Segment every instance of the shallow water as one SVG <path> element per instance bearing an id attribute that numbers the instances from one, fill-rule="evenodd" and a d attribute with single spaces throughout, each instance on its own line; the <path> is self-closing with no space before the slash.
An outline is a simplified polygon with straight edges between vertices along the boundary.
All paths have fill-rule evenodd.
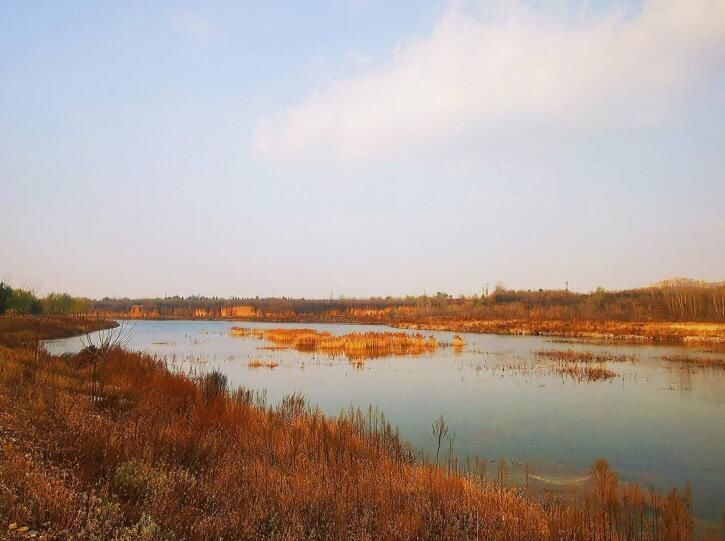
<path id="1" fill-rule="evenodd" d="M 548 338 L 463 334 L 466 344 L 460 353 L 447 346 L 429 354 L 371 359 L 358 369 L 341 357 L 287 350 L 258 349 L 272 344 L 255 338 L 228 337 L 227 332 L 232 325 L 251 327 L 307 327 L 338 334 L 371 330 L 391 331 L 389 327 L 352 325 L 239 323 L 216 321 L 133 321 L 129 348 L 160 356 L 182 370 L 206 371 L 217 369 L 227 374 L 231 385 L 266 391 L 269 403 L 276 403 L 285 395 L 298 392 L 332 416 L 350 405 L 362 408 L 378 407 L 414 448 L 428 454 L 435 453 L 430 424 L 442 414 L 454 435 L 454 453 L 461 458 L 478 456 L 494 461 L 506 458 L 514 484 L 523 477 L 518 463 L 530 462 L 531 480 L 545 481 L 545 488 L 556 490 L 584 478 L 595 459 L 603 456 L 620 475 L 621 479 L 659 488 L 681 487 L 689 480 L 694 494 L 694 513 L 700 518 L 719 521 L 725 508 L 725 369 L 696 367 L 660 360 L 661 355 L 696 353 L 691 350 L 669 346 L 555 343 Z M 572 349 L 638 356 L 638 362 L 606 363 L 617 375 L 614 379 L 588 383 L 557 375 L 546 369 L 547 364 L 533 354 L 539 349 Z M 76 352 L 82 345 L 78 337 L 45 342 L 51 353 Z M 281 364 L 274 369 L 248 367 L 249 359 L 275 360 Z M 442 342 L 451 342 L 454 333 L 430 332 Z M 496 464 L 492 462 L 488 472 L 495 474 Z"/>

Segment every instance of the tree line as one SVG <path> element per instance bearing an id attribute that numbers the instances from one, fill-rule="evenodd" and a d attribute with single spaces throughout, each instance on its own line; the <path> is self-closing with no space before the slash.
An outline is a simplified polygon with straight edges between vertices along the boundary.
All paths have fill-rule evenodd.
<path id="1" fill-rule="evenodd" d="M 157 310 L 159 317 L 219 317 L 222 308 L 241 305 L 253 307 L 260 316 L 273 314 L 284 315 L 292 320 L 296 318 L 331 322 L 340 319 L 405 321 L 433 317 L 464 319 L 591 320 L 638 321 L 688 321 L 725 322 L 725 283 L 694 283 L 670 283 L 628 290 L 610 291 L 601 288 L 585 293 L 562 290 L 512 290 L 500 284 L 492 291 L 479 295 L 455 296 L 442 292 L 431 295 L 392 297 L 310 299 L 300 298 L 226 298 L 201 296 L 130 299 L 105 298 L 98 300 L 70 296 L 66 293 L 52 293 L 40 299 L 30 290 L 0 284 L 0 313 L 35 314 L 87 314 L 91 313 L 126 314 L 136 305 L 147 311 Z M 371 314 L 360 313 L 366 310 Z"/>
<path id="2" fill-rule="evenodd" d="M 6 314 L 27 315 L 39 315 L 43 314 L 54 315 L 64 315 L 85 314 L 92 310 L 93 300 L 82 297 L 74 297 L 67 293 L 50 293 L 44 297 L 40 298 L 30 289 L 14 288 L 4 282 L 0 282 L 0 315 Z"/>

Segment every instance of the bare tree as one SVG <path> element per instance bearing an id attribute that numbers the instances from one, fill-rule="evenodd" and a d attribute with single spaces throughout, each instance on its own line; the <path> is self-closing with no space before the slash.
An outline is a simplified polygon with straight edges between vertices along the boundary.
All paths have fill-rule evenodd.
<path id="1" fill-rule="evenodd" d="M 126 321 L 121 321 L 117 327 L 102 330 L 95 332 L 91 332 L 87 330 L 85 335 L 80 338 L 86 353 L 90 355 L 92 366 L 92 401 L 96 403 L 102 400 L 105 388 L 105 367 L 109 354 L 115 349 L 121 349 L 127 346 L 130 342 L 132 338 L 133 324 L 129 325 Z"/>
<path id="2" fill-rule="evenodd" d="M 432 432 L 434 441 L 437 447 L 436 452 L 436 467 L 439 463 L 439 455 L 441 447 L 443 443 L 447 437 L 448 433 L 448 427 L 445 422 L 443 415 L 441 415 L 432 425 Z"/>

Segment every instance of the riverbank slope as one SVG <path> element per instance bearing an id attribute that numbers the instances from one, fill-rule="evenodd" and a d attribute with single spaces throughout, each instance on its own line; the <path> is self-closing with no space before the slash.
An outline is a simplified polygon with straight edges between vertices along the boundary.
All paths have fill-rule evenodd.
<path id="1" fill-rule="evenodd" d="M 34 344 L 36 340 L 43 340 L 72 337 L 90 332 L 117 327 L 118 323 L 112 320 L 80 317 L 58 316 L 2 315 L 0 319 L 0 344 L 9 347 L 16 347 L 29 344 Z"/>

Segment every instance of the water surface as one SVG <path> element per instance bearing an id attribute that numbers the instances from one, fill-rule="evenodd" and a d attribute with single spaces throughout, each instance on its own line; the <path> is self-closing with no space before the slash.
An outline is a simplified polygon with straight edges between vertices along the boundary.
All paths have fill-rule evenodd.
<path id="1" fill-rule="evenodd" d="M 466 344 L 460 353 L 449 347 L 424 355 L 388 357 L 368 361 L 358 369 L 342 358 L 315 353 L 259 349 L 270 344 L 258 339 L 226 336 L 233 323 L 217 321 L 136 321 L 133 325 L 129 347 L 156 355 L 185 370 L 205 371 L 216 369 L 226 374 L 231 384 L 266 392 L 270 404 L 289 394 L 300 393 L 331 416 L 348 406 L 380 408 L 408 442 L 421 453 L 434 453 L 430 424 L 442 414 L 454 435 L 454 453 L 461 458 L 478 456 L 492 461 L 489 470 L 494 476 L 498 459 L 507 459 L 513 483 L 522 479 L 519 463 L 530 462 L 532 476 L 546 480 L 549 488 L 568 485 L 585 476 L 594 461 L 602 456 L 620 473 L 620 479 L 658 488 L 683 487 L 689 480 L 695 496 L 694 511 L 699 518 L 718 521 L 725 507 L 725 370 L 665 362 L 659 358 L 667 354 L 696 354 L 693 350 L 670 346 L 554 343 L 549 338 L 463 334 Z M 639 361 L 607 364 L 618 376 L 608 381 L 580 382 L 541 369 L 541 361 L 533 353 L 538 350 L 572 348 L 638 356 Z M 307 327 L 338 334 L 360 331 L 391 331 L 390 327 L 353 325 L 244 323 L 237 324 L 249 327 Z M 54 353 L 78 351 L 82 343 L 77 337 L 46 342 L 47 349 Z M 277 368 L 251 368 L 247 364 L 251 359 L 274 360 L 280 363 Z M 447 332 L 430 332 L 442 342 L 450 342 L 454 334 Z"/>

